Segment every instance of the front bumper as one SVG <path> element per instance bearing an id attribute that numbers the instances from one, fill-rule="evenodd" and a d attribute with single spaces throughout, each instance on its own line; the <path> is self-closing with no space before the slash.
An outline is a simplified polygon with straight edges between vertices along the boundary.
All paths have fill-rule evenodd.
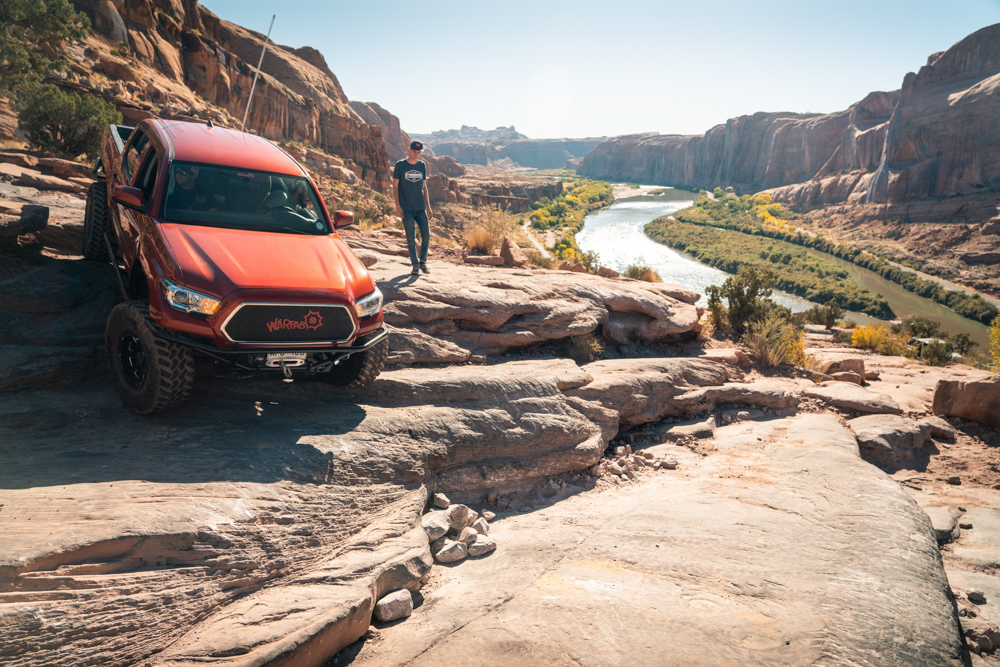
<path id="1" fill-rule="evenodd" d="M 324 354 L 329 361 L 338 361 L 359 352 L 364 352 L 388 337 L 389 331 L 384 323 L 374 332 L 363 335 L 359 340 L 363 340 L 362 344 L 318 347 L 305 347 L 301 345 L 283 347 L 279 346 L 262 348 L 242 348 L 224 349 L 177 335 L 159 326 L 148 317 L 146 322 L 153 334 L 158 337 L 184 346 L 226 363 L 232 363 L 241 356 L 254 356 L 264 354 L 291 353 Z"/>

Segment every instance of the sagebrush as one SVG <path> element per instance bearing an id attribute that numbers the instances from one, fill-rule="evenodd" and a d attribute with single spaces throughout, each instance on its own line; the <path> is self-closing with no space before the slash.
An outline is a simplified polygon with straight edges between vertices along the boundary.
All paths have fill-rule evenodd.
<path id="1" fill-rule="evenodd" d="M 662 282 L 660 275 L 652 268 L 647 265 L 641 264 L 634 264 L 627 267 L 622 275 L 627 278 L 651 282 Z"/>
<path id="2" fill-rule="evenodd" d="M 569 339 L 567 346 L 567 351 L 570 358 L 579 363 L 587 363 L 593 361 L 603 353 L 604 347 L 600 340 L 593 334 L 586 334 L 581 336 L 574 336 Z"/>
<path id="3" fill-rule="evenodd" d="M 761 319 L 750 322 L 743 337 L 743 341 L 762 367 L 771 368 L 785 364 L 793 364 L 802 365 L 805 361 L 801 331 L 797 327 L 789 323 L 782 314 L 772 312 L 767 314 Z"/>
<path id="4" fill-rule="evenodd" d="M 515 217 L 505 210 L 487 207 L 482 209 L 477 219 L 465 225 L 466 242 L 469 249 L 482 254 L 495 254 L 499 251 L 505 236 L 512 236 L 515 232 L 517 221 Z"/>

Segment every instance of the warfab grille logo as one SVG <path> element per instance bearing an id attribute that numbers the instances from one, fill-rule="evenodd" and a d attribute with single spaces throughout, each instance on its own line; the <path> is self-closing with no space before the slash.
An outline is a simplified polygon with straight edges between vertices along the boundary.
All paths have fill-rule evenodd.
<path id="1" fill-rule="evenodd" d="M 308 311 L 304 317 L 300 320 L 296 320 L 276 318 L 270 322 L 266 323 L 269 332 L 273 332 L 283 330 L 290 330 L 319 329 L 323 323 L 321 313 L 314 311 Z"/>
<path id="2" fill-rule="evenodd" d="M 423 175 L 420 171 L 416 170 L 411 170 L 404 173 L 405 179 L 411 182 L 418 182 L 423 179 Z"/>

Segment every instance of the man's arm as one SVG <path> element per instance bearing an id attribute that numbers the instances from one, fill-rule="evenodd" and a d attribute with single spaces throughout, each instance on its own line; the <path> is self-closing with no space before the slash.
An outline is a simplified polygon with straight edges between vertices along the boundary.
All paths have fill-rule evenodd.
<path id="1" fill-rule="evenodd" d="M 430 201 L 428 189 L 426 185 L 426 177 L 423 182 L 423 192 L 428 219 L 433 216 L 433 212 Z"/>
<path id="2" fill-rule="evenodd" d="M 393 196 L 395 204 L 395 214 L 400 218 L 404 215 L 399 202 L 399 179 L 393 178 L 392 182 L 392 186 Z"/>

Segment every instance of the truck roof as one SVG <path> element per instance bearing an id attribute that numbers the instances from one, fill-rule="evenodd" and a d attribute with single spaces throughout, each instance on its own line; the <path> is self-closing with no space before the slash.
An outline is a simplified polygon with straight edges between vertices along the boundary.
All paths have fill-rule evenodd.
<path id="1" fill-rule="evenodd" d="M 302 175 L 302 169 L 290 156 L 268 140 L 258 136 L 222 127 L 210 127 L 204 124 L 171 120 L 156 119 L 152 122 L 162 133 L 172 159 L 189 162 L 250 169 L 290 175 Z"/>

